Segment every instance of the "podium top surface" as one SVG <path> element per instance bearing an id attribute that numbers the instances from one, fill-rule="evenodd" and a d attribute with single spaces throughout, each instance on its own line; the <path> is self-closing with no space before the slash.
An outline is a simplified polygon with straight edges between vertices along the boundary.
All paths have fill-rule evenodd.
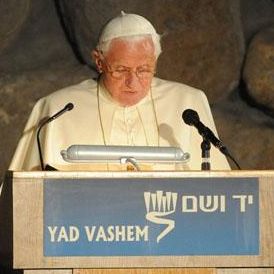
<path id="1" fill-rule="evenodd" d="M 274 177 L 274 170 L 234 170 L 232 171 L 16 171 L 12 172 L 13 178 L 134 178 L 167 177 L 177 178 L 184 177 L 206 177 L 204 178 L 213 177 Z"/>

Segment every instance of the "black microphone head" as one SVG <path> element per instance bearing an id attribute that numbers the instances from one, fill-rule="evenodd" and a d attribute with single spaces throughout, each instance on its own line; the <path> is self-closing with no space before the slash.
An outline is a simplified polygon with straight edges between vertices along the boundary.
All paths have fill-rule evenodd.
<path id="1" fill-rule="evenodd" d="M 183 119 L 186 124 L 190 125 L 194 125 L 198 123 L 200 121 L 199 116 L 197 112 L 191 109 L 187 109 L 183 112 L 182 117 Z"/>
<path id="2" fill-rule="evenodd" d="M 69 111 L 73 109 L 74 107 L 73 103 L 68 103 L 65 107 L 66 110 Z"/>

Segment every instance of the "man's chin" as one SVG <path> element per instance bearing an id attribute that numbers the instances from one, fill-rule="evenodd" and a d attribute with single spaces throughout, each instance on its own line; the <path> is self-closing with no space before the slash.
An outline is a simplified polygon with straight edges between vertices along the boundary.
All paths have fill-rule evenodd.
<path id="1" fill-rule="evenodd" d="M 141 96 L 137 93 L 131 92 L 129 94 L 128 92 L 126 96 L 123 96 L 123 98 L 118 98 L 120 99 L 119 102 L 122 106 L 126 107 L 133 106 L 139 103 L 145 96 Z"/>

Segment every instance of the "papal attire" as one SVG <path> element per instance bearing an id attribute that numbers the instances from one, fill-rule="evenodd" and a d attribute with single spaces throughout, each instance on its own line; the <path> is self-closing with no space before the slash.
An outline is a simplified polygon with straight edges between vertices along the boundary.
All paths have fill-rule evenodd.
<path id="1" fill-rule="evenodd" d="M 127 167 L 121 165 L 89 164 L 72 164 L 63 160 L 60 151 L 65 149 L 74 144 L 99 145 L 161 146 L 173 146 L 180 147 L 185 152 L 190 153 L 191 159 L 185 164 L 180 165 L 168 164 L 144 164 L 143 169 L 148 170 L 201 170 L 201 143 L 202 139 L 195 128 L 185 124 L 182 120 L 182 112 L 186 109 L 190 108 L 197 111 L 202 122 L 217 134 L 213 119 L 207 99 L 203 92 L 194 88 L 179 83 L 163 80 L 155 77 L 152 81 L 150 93 L 137 104 L 129 107 L 122 107 L 112 99 L 102 83 L 92 80 L 87 80 L 79 84 L 65 88 L 39 100 L 36 104 L 30 116 L 10 166 L 10 170 L 39 170 L 40 166 L 38 148 L 36 140 L 36 134 L 39 123 L 43 118 L 51 116 L 60 110 L 69 102 L 74 103 L 74 109 L 66 113 L 45 126 L 41 132 L 41 140 L 44 162 L 60 170 L 122 170 Z M 230 168 L 226 158 L 213 146 L 211 152 L 211 170 L 226 170 Z"/>

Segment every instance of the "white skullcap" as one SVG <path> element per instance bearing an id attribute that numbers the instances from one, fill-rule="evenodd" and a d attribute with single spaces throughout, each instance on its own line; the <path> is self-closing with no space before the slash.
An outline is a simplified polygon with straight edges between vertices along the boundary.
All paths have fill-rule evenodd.
<path id="1" fill-rule="evenodd" d="M 135 14 L 127 14 L 122 11 L 120 15 L 116 17 L 109 21 L 103 29 L 103 30 L 99 39 L 99 44 L 109 41 L 115 38 L 132 36 L 141 35 L 147 35 L 158 36 L 158 35 L 152 24 L 145 18 L 139 15 Z"/>

